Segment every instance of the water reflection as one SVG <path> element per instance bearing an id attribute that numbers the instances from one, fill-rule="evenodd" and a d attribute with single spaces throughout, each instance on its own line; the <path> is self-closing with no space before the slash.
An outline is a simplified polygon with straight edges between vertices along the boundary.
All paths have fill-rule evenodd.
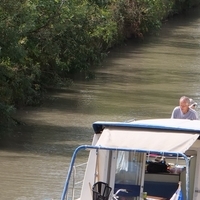
<path id="1" fill-rule="evenodd" d="M 23 110 L 19 110 L 16 114 L 26 125 L 18 127 L 8 136 L 0 139 L 0 146 L 1 150 L 0 155 L 1 160 L 0 171 L 1 186 L 0 189 L 0 199 L 7 200 L 22 200 L 59 199 L 64 183 L 68 165 L 72 151 L 77 145 L 85 144 L 90 144 L 93 133 L 91 125 L 95 121 L 102 120 L 123 121 L 135 118 L 137 119 L 156 118 L 160 117 L 165 118 L 170 117 L 172 110 L 178 103 L 180 96 L 187 95 L 192 98 L 200 105 L 199 85 L 200 65 L 200 9 L 196 9 L 188 15 L 172 19 L 164 25 L 158 36 L 150 37 L 146 40 L 140 42 L 128 41 L 126 45 L 113 50 L 100 68 L 95 69 L 96 79 L 89 81 L 77 81 L 73 88 L 48 91 L 50 98 L 45 104 L 38 108 L 26 108 Z M 78 162 L 84 162 L 87 153 L 83 154 Z"/>

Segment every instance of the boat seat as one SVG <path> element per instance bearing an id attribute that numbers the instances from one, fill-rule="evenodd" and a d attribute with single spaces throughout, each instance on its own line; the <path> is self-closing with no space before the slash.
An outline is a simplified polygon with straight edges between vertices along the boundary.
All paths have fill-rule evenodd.
<path id="1" fill-rule="evenodd" d="M 98 182 L 97 182 L 94 184 L 92 189 L 93 193 L 93 200 L 108 200 L 109 198 L 110 193 L 112 189 L 108 184 L 100 181 Z"/>
<path id="2" fill-rule="evenodd" d="M 177 189 L 177 183 L 169 182 L 161 182 L 145 181 L 144 184 L 144 191 L 148 192 L 146 193 L 152 196 L 161 196 L 165 198 L 170 199 L 174 193 Z"/>
<path id="3" fill-rule="evenodd" d="M 140 185 L 128 184 L 115 183 L 114 193 L 119 189 L 125 189 L 129 192 L 128 193 L 122 192 L 120 192 L 118 196 L 129 197 L 136 197 L 140 196 L 140 187 L 141 187 Z"/>

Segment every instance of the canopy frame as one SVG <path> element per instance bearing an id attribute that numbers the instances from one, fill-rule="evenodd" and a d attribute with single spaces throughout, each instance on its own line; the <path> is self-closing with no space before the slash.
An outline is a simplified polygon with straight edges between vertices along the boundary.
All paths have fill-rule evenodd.
<path id="1" fill-rule="evenodd" d="M 143 153 L 150 153 L 148 152 L 155 153 L 155 154 L 159 152 L 158 151 L 152 150 L 141 149 L 129 148 L 117 148 L 100 146 L 86 145 L 81 145 L 76 148 L 71 159 L 70 165 L 68 171 L 68 172 L 64 186 L 61 198 L 61 200 L 65 200 L 65 198 L 68 188 L 70 179 L 73 169 L 74 164 L 76 159 L 76 157 L 79 151 L 89 149 L 97 149 L 113 151 L 133 151 Z M 189 192 L 190 190 L 189 185 L 190 180 L 189 173 L 189 159 L 185 154 L 180 152 L 165 151 L 161 151 L 159 153 L 166 155 L 164 154 L 166 154 L 174 156 L 174 157 L 178 155 L 179 157 L 183 157 L 186 163 L 186 200 L 189 200 Z"/>

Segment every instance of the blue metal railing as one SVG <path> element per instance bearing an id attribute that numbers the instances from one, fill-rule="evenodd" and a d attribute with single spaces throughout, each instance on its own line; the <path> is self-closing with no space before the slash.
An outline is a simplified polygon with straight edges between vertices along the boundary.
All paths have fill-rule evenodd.
<path id="1" fill-rule="evenodd" d="M 79 146 L 74 150 L 70 164 L 68 171 L 68 172 L 64 186 L 61 198 L 61 200 L 65 200 L 65 198 L 68 188 L 70 179 L 73 169 L 73 168 L 75 161 L 77 155 L 80 150 L 91 149 L 98 149 L 114 151 L 131 151 L 143 153 L 150 153 L 148 152 L 155 153 L 160 153 L 164 156 L 166 154 L 168 154 L 172 156 L 180 156 L 184 158 L 186 162 L 186 200 L 189 200 L 189 161 L 188 157 L 184 154 L 179 152 L 166 152 L 168 151 L 162 152 L 158 152 L 154 150 L 148 150 L 138 149 L 122 148 L 118 148 L 108 147 L 98 146 L 86 145 L 83 145 Z"/>

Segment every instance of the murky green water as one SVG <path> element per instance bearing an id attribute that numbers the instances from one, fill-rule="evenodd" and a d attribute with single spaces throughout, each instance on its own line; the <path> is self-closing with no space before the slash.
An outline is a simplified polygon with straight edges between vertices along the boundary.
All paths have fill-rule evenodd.
<path id="1" fill-rule="evenodd" d="M 14 131 L 14 135 L 0 139 L 0 177 L 1 181 L 0 186 L 0 200 L 35 200 L 60 199 L 72 151 L 77 145 L 85 144 L 90 144 L 93 134 L 92 123 L 99 120 L 110 121 L 123 121 L 131 119 L 164 118 L 170 117 L 172 110 L 178 103 L 180 96 L 186 95 L 192 98 L 200 104 L 200 88 L 199 90 L 200 78 L 200 9 L 197 9 L 187 15 L 178 17 L 167 22 L 158 36 L 151 37 L 144 41 L 139 43 L 132 41 L 128 41 L 126 45 L 117 48 L 112 51 L 101 67 L 95 70 L 96 74 L 96 79 L 89 81 L 77 81 L 72 88 L 52 91 L 48 92 L 52 98 L 39 108 L 28 108 L 18 111 L 16 114 L 26 125 L 18 127 Z M 80 158 L 79 162 L 85 162 L 85 153 Z"/>

